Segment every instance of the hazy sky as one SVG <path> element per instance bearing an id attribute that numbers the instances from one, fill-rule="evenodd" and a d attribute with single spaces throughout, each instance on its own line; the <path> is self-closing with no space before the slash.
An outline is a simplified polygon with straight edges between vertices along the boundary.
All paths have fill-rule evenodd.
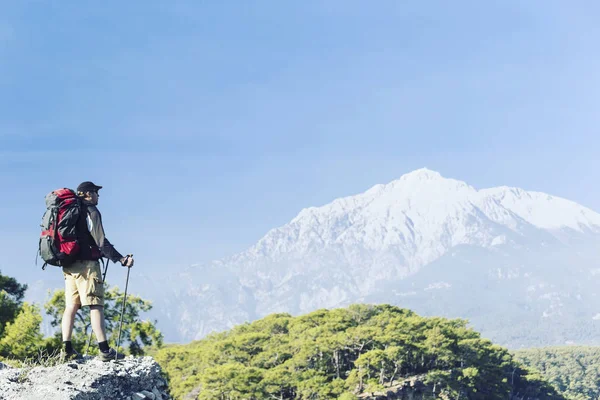
<path id="1" fill-rule="evenodd" d="M 51 2 L 16 0 L 0 4 L 0 239 L 2 272 L 19 278 L 61 276 L 58 270 L 42 273 L 34 265 L 45 193 L 61 186 L 73 187 L 88 178 L 103 186 L 100 201 L 108 236 L 121 252 L 134 252 L 140 270 L 171 269 L 236 253 L 252 245 L 270 229 L 287 223 L 304 207 L 323 205 L 338 197 L 359 193 L 378 183 L 386 183 L 416 168 L 427 167 L 480 188 L 506 184 L 569 198 L 599 212 L 600 82 L 600 4 L 596 1 L 332 1 L 105 1 Z"/>

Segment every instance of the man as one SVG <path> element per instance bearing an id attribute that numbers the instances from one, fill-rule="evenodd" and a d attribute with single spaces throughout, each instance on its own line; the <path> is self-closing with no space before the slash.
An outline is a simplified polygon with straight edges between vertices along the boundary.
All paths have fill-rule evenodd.
<path id="1" fill-rule="evenodd" d="M 133 256 L 122 256 L 108 240 L 105 236 L 100 213 L 96 207 L 98 203 L 99 196 L 98 191 L 103 187 L 87 181 L 80 184 L 77 189 L 77 194 L 82 202 L 82 206 L 79 219 L 77 223 L 77 236 L 80 247 L 80 251 L 75 262 L 62 268 L 65 279 L 65 309 L 62 320 L 63 353 L 66 359 L 80 358 L 79 354 L 72 347 L 71 338 L 75 317 L 80 307 L 89 305 L 92 329 L 96 336 L 100 352 L 98 358 L 104 361 L 125 357 L 108 346 L 106 335 L 104 313 L 104 289 L 99 259 L 105 257 L 115 262 L 119 262 L 125 267 L 132 267 L 134 263 Z"/>

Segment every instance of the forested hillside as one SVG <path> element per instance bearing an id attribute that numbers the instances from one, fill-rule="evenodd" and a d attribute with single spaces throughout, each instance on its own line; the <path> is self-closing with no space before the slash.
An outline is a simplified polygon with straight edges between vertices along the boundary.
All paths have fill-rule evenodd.
<path id="1" fill-rule="evenodd" d="M 187 345 L 165 347 L 154 355 L 169 376 L 172 393 L 178 398 L 219 399 L 351 399 L 397 385 L 408 378 L 419 376 L 428 389 L 414 398 L 481 399 L 563 399 L 539 375 L 518 364 L 507 350 L 481 338 L 479 334 L 466 326 L 466 321 L 421 317 L 408 310 L 388 305 L 353 305 L 345 309 L 320 310 L 298 317 L 282 314 L 274 314 L 252 323 L 238 326 L 230 331 L 214 335 Z"/>
<path id="2" fill-rule="evenodd" d="M 560 347 L 522 350 L 514 352 L 515 358 L 524 364 L 536 369 L 568 399 L 581 400 L 596 399 L 600 398 L 600 347 L 571 346 L 569 347 Z"/>

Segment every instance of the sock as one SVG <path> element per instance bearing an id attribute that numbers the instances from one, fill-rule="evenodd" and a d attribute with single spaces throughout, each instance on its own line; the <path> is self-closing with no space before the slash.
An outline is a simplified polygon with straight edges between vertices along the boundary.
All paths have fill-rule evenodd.
<path id="1" fill-rule="evenodd" d="M 63 342 L 65 350 L 67 353 L 73 352 L 72 343 L 71 341 L 65 341 Z"/>
<path id="2" fill-rule="evenodd" d="M 99 342 L 98 345 L 100 350 L 105 353 L 109 351 L 108 341 L 103 341 L 103 342 Z"/>

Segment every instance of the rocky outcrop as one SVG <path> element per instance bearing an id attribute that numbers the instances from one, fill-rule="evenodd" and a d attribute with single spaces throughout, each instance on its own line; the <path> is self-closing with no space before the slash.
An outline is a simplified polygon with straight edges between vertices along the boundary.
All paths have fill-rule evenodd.
<path id="1" fill-rule="evenodd" d="M 400 382 L 393 382 L 395 383 L 383 391 L 367 393 L 363 393 L 357 396 L 361 400 L 423 400 L 425 393 L 431 395 L 433 389 L 424 383 L 425 375 L 417 375 Z M 439 398 L 445 398 L 441 394 Z"/>
<path id="2" fill-rule="evenodd" d="M 159 365 L 150 357 L 130 357 L 117 361 L 104 362 L 88 357 L 83 360 L 69 362 L 52 367 L 16 368 L 0 368 L 0 399 L 5 400 L 25 399 L 30 400 L 115 400 L 119 399 L 128 400 L 171 400 L 166 380 Z"/>

